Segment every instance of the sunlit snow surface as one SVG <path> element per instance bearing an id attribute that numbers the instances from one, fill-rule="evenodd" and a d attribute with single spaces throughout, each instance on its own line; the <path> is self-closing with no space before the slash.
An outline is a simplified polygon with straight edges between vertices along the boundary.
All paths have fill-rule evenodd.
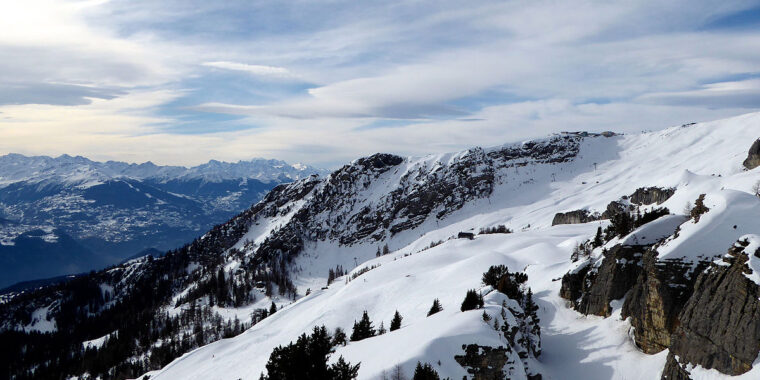
<path id="1" fill-rule="evenodd" d="M 290 342 L 316 325 L 348 330 L 366 309 L 376 326 L 383 320 L 387 327 L 396 309 L 405 317 L 401 330 L 338 348 L 332 359 L 341 355 L 354 364 L 361 362 L 360 379 L 372 379 L 399 363 L 409 377 L 418 360 L 432 364 L 443 378 L 461 379 L 466 373 L 452 358 L 462 352 L 462 344 L 504 345 L 497 333 L 481 319 L 482 311 L 460 312 L 459 307 L 467 289 L 480 289 L 481 274 L 492 264 L 507 264 L 512 271 L 525 271 L 540 307 L 543 353 L 538 361 L 529 364 L 548 379 L 659 379 L 668 351 L 647 356 L 636 349 L 629 337 L 629 322 L 620 320 L 621 301 L 616 301 L 611 318 L 585 317 L 568 308 L 558 294 L 561 276 L 575 266 L 568 260 L 574 246 L 593 236 L 600 223 L 550 227 L 554 213 L 582 208 L 602 212 L 607 204 L 644 186 L 679 187 L 675 195 L 664 204 L 674 214 L 621 239 L 625 242 L 660 240 L 680 226 L 679 237 L 667 239 L 659 249 L 662 257 L 694 259 L 721 257 L 741 236 L 760 233 L 760 200 L 753 195 L 752 187 L 760 178 L 760 170 L 744 171 L 741 164 L 751 143 L 760 136 L 760 114 L 751 114 L 721 121 L 674 128 L 647 134 L 585 139 L 575 161 L 557 165 L 536 165 L 510 169 L 509 180 L 498 184 L 490 198 L 472 202 L 440 222 L 430 217 L 420 227 L 395 235 L 389 244 L 394 253 L 375 259 L 376 245 L 366 243 L 347 247 L 328 241 L 310 245 L 296 260 L 299 294 L 310 288 L 312 292 L 237 337 L 216 342 L 182 356 L 162 370 L 151 373 L 151 379 L 257 379 L 274 347 Z M 357 261 L 357 269 L 382 264 L 347 284 L 342 277 L 325 290 L 319 290 L 324 285 L 327 269 L 339 264 L 352 269 Z M 458 232 L 492 226 L 504 223 L 517 232 L 506 235 L 482 235 L 473 240 L 446 240 Z M 682 216 L 685 205 L 704 193 L 709 211 L 697 224 Z M 760 379 L 758 367 L 741 377 L 730 377 L 696 367 L 692 373 L 695 379 Z M 289 216 L 278 216 L 255 227 L 246 238 L 258 241 Z M 455 154 L 409 159 L 400 165 L 405 171 L 452 158 Z M 389 174 L 365 196 L 371 200 L 396 184 L 398 175 Z M 429 318 L 425 315 L 434 298 L 439 298 L 445 310 Z M 501 301 L 487 297 L 487 312 L 496 314 Z M 439 239 L 446 242 L 432 249 L 423 249 Z"/>

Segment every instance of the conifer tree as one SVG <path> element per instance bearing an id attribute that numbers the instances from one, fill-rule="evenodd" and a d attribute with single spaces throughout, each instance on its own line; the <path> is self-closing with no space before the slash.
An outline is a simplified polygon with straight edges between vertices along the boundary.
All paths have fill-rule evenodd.
<path id="1" fill-rule="evenodd" d="M 430 316 L 443 310 L 442 306 L 441 306 L 440 302 L 437 298 L 435 299 L 434 299 L 433 303 L 427 315 L 428 316 Z"/>
<path id="2" fill-rule="evenodd" d="M 359 322 L 355 322 L 350 340 L 353 341 L 359 341 L 371 337 L 375 336 L 376 332 L 369 318 L 367 311 L 365 310 L 361 319 Z"/>
<path id="3" fill-rule="evenodd" d="M 402 317 L 398 311 L 396 311 L 390 325 L 390 331 L 394 331 L 400 328 L 401 326 L 402 321 Z"/>
<path id="4" fill-rule="evenodd" d="M 277 310 L 277 308 L 276 304 L 272 301 L 269 311 L 269 315 L 270 315 L 274 314 Z"/>
<path id="5" fill-rule="evenodd" d="M 386 330 L 384 326 L 384 322 L 381 321 L 381 323 L 379 327 L 378 328 L 377 335 L 382 335 L 386 333 Z"/>
<path id="6" fill-rule="evenodd" d="M 493 265 L 484 273 L 482 277 L 482 281 L 484 285 L 489 285 L 495 288 L 503 277 L 509 276 L 509 271 L 506 265 Z"/>
<path id="7" fill-rule="evenodd" d="M 464 301 L 463 301 L 460 309 L 462 312 L 475 309 L 482 308 L 484 304 L 484 301 L 482 295 L 479 295 L 473 288 L 467 291 Z"/>
<path id="8" fill-rule="evenodd" d="M 339 327 L 337 327 L 333 335 L 333 345 L 335 346 L 340 345 L 345 346 L 347 343 L 347 336 L 343 329 Z"/>
<path id="9" fill-rule="evenodd" d="M 424 364 L 418 362 L 413 376 L 413 380 L 440 380 L 439 375 L 432 366 L 426 363 Z"/>
<path id="10" fill-rule="evenodd" d="M 593 246 L 595 247 L 599 247 L 603 245 L 602 230 L 601 226 L 599 226 L 596 233 L 595 237 L 593 241 Z"/>
<path id="11" fill-rule="evenodd" d="M 344 360 L 344 359 L 341 355 L 336 362 L 332 365 L 329 370 L 330 379 L 335 380 L 352 380 L 358 378 L 358 371 L 361 364 L 352 365 Z"/>
<path id="12" fill-rule="evenodd" d="M 334 281 L 335 277 L 335 273 L 333 269 L 331 267 L 328 272 L 327 286 L 328 286 Z"/>
<path id="13" fill-rule="evenodd" d="M 526 314 L 533 318 L 535 320 L 535 324 L 539 322 L 539 318 L 537 317 L 537 313 L 538 307 L 533 300 L 533 294 L 531 289 L 529 288 L 525 297 L 524 306 L 523 308 Z"/>
<path id="14" fill-rule="evenodd" d="M 349 380 L 355 379 L 358 374 L 359 365 L 350 365 L 341 356 L 335 364 L 328 366 L 327 362 L 333 350 L 332 340 L 325 326 L 315 327 L 311 335 L 302 334 L 295 343 L 292 342 L 286 346 L 276 347 L 272 352 L 266 365 L 267 375 L 261 375 L 260 380 L 289 380 L 312 379 L 326 379 Z"/>

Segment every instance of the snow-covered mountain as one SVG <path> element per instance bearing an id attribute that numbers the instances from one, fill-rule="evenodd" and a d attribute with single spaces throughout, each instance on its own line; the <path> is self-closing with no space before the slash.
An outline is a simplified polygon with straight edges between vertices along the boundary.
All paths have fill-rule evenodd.
<path id="1" fill-rule="evenodd" d="M 119 178 L 159 181 L 184 180 L 201 180 L 207 182 L 219 182 L 224 180 L 255 179 L 264 182 L 280 182 L 297 180 L 315 173 L 325 173 L 325 170 L 298 163 L 292 165 L 280 160 L 259 158 L 235 163 L 212 160 L 207 163 L 192 167 L 155 165 L 150 161 L 140 164 L 113 161 L 101 162 L 93 161 L 81 156 L 73 157 L 65 154 L 55 158 L 47 156 L 27 156 L 12 153 L 0 157 L 0 186 L 22 181 L 40 183 L 51 181 L 81 186 L 87 186 L 93 183 Z"/>
<path id="2" fill-rule="evenodd" d="M 332 335 L 340 328 L 350 334 L 365 312 L 376 328 L 389 328 L 396 313 L 403 317 L 399 329 L 345 343 L 333 341 L 328 363 L 358 365 L 358 379 L 411 378 L 418 364 L 429 364 L 441 378 L 582 379 L 754 379 L 760 374 L 755 360 L 760 352 L 760 265 L 759 170 L 754 167 L 760 159 L 760 112 L 714 122 L 683 125 L 661 131 L 627 135 L 564 132 L 541 140 L 416 158 L 379 154 L 357 160 L 324 177 L 313 176 L 273 188 L 260 202 L 188 245 L 159 258 L 143 258 L 38 291 L 6 296 L 0 309 L 8 352 L 0 354 L 15 378 L 60 374 L 120 378 L 142 375 L 142 379 L 258 379 L 263 372 L 276 377 L 279 362 L 307 342 L 315 326 L 325 326 Z M 53 355 L 30 342 L 75 346 L 64 355 Z M 482 296 L 482 306 L 464 307 L 468 289 Z M 429 315 L 435 299 L 443 310 Z M 52 331 L 52 335 L 35 335 L 32 331 Z"/>
<path id="3" fill-rule="evenodd" d="M 62 156 L 55 158 L 43 156 L 28 157 L 17 154 L 0 155 L 0 237 L 0 287 L 19 281 L 87 271 L 109 265 L 148 248 L 166 250 L 183 244 L 258 201 L 265 193 L 279 183 L 289 182 L 324 171 L 301 164 L 289 165 L 282 161 L 258 159 L 229 163 L 214 161 L 195 167 L 158 166 L 151 163 L 129 164 L 122 162 L 95 162 L 83 157 Z M 30 232 L 47 230 L 49 238 L 36 241 L 28 239 Z M 60 245 L 58 241 L 76 240 L 76 244 Z"/>

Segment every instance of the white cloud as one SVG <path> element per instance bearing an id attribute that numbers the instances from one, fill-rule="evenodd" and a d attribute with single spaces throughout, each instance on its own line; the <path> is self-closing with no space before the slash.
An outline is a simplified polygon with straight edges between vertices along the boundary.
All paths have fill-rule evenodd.
<path id="1" fill-rule="evenodd" d="M 558 130 L 640 130 L 724 117 L 760 108 L 760 86 L 757 79 L 736 80 L 756 74 L 760 55 L 760 33 L 752 29 L 704 30 L 699 26 L 752 5 L 752 1 L 645 1 L 614 3 L 599 1 L 558 2 L 476 1 L 464 8 L 459 1 L 446 1 L 424 4 L 413 2 L 293 2 L 274 7 L 267 0 L 241 3 L 125 1 L 68 2 L 47 0 L 0 3 L 0 84 L 7 91 L 0 91 L 0 152 L 16 151 L 38 154 L 76 153 L 103 159 L 149 160 L 175 164 L 197 163 L 211 158 L 234 159 L 264 156 L 331 165 L 377 151 L 416 154 L 492 144 L 545 135 Z M 187 123 L 188 115 L 177 117 L 165 107 L 179 100 L 184 110 L 244 116 L 234 124 L 257 128 L 233 132 L 192 135 L 166 132 L 161 126 Z M 203 80 L 210 70 L 225 70 L 233 80 L 222 83 Z M 359 128 L 391 119 L 394 128 Z M 254 91 L 245 91 L 252 78 L 262 85 Z M 304 92 L 302 82 L 317 83 Z M 206 95 L 195 103 L 192 94 Z M 212 117 L 199 119 L 219 125 Z"/>
<path id="2" fill-rule="evenodd" d="M 291 78 L 295 76 L 290 71 L 285 68 L 272 66 L 244 64 L 246 63 L 219 61 L 214 62 L 205 62 L 201 65 L 205 66 L 228 70 L 241 71 L 253 75 L 271 77 Z"/>

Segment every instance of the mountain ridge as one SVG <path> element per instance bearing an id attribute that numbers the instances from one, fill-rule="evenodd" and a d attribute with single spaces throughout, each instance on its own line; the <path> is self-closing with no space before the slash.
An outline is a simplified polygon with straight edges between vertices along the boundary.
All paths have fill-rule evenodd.
<path id="1" fill-rule="evenodd" d="M 573 252 L 593 240 L 596 231 L 617 223 L 615 219 L 551 226 L 556 214 L 580 209 L 602 214 L 611 202 L 622 202 L 643 187 L 673 188 L 661 205 L 642 205 L 627 212 L 654 212 L 655 207 L 669 207 L 669 216 L 646 223 L 625 235 L 608 237 L 605 248 L 628 242 L 663 242 L 665 259 L 690 258 L 687 247 L 703 246 L 708 254 L 721 255 L 735 241 L 758 227 L 747 213 L 760 206 L 760 200 L 750 195 L 758 174 L 741 166 L 760 126 L 760 113 L 725 120 L 673 127 L 662 131 L 616 136 L 565 134 L 530 142 L 410 158 L 381 154 L 358 159 L 324 177 L 314 176 L 274 187 L 261 201 L 187 245 L 158 258 L 142 257 L 83 278 L 79 282 L 8 297 L 0 307 L 6 335 L 15 329 L 38 330 L 62 323 L 75 331 L 56 330 L 57 338 L 74 345 L 108 336 L 108 345 L 62 361 L 68 363 L 99 361 L 102 365 L 72 370 L 75 374 L 121 378 L 147 374 L 153 379 L 194 378 L 259 378 L 273 349 L 290 342 L 317 325 L 346 329 L 366 310 L 377 325 L 399 311 L 405 319 L 399 330 L 335 348 L 335 356 L 360 365 L 359 379 L 375 379 L 396 366 L 409 375 L 418 361 L 432 365 L 443 376 L 462 378 L 479 370 L 455 359 L 468 356 L 467 346 L 501 348 L 521 352 L 504 369 L 517 379 L 542 374 L 543 378 L 652 379 L 661 375 L 669 352 L 646 355 L 639 350 L 627 333 L 631 322 L 620 319 L 623 299 L 606 300 L 605 317 L 583 317 L 560 297 L 563 276 L 583 265 L 594 268 L 605 259 L 601 247 L 587 256 Z M 525 273 L 536 300 L 541 321 L 542 354 L 533 356 L 501 328 L 509 324 L 520 330 L 520 296 L 506 296 L 480 280 L 493 265 L 506 265 L 512 273 Z M 459 303 L 470 288 L 484 296 L 484 308 L 460 312 Z M 687 202 L 695 203 L 701 193 L 706 211 L 697 221 L 683 210 Z M 33 352 L 19 358 L 19 350 L 8 354 L 20 372 L 35 363 Z M 141 311 L 142 325 L 114 316 L 132 308 Z M 91 315 L 89 331 L 77 330 L 82 321 L 69 310 L 82 310 Z M 444 310 L 433 316 L 425 315 L 435 298 Z M 114 355 L 126 345 L 131 345 L 129 354 Z M 79 289 L 109 289 L 89 293 Z M 338 278 L 329 283 L 331 272 Z"/>
<path id="2" fill-rule="evenodd" d="M 212 159 L 206 163 L 190 167 L 165 165 L 157 165 L 149 161 L 142 163 L 130 163 L 119 161 L 94 161 L 82 156 L 61 155 L 57 157 L 45 156 L 27 156 L 16 152 L 0 156 L 0 187 L 19 181 L 39 180 L 57 176 L 70 179 L 71 183 L 91 181 L 120 178 L 164 180 L 171 179 L 202 179 L 212 183 L 227 179 L 247 178 L 260 180 L 264 182 L 281 181 L 283 176 L 291 180 L 296 180 L 314 173 L 324 174 L 326 170 L 299 163 L 291 165 L 282 160 L 257 158 L 235 162 L 225 162 Z M 73 168 L 77 169 L 78 174 L 91 174 L 93 178 L 79 177 L 67 172 Z M 14 166 L 26 171 L 30 168 L 37 171 L 30 175 L 11 170 Z"/>

